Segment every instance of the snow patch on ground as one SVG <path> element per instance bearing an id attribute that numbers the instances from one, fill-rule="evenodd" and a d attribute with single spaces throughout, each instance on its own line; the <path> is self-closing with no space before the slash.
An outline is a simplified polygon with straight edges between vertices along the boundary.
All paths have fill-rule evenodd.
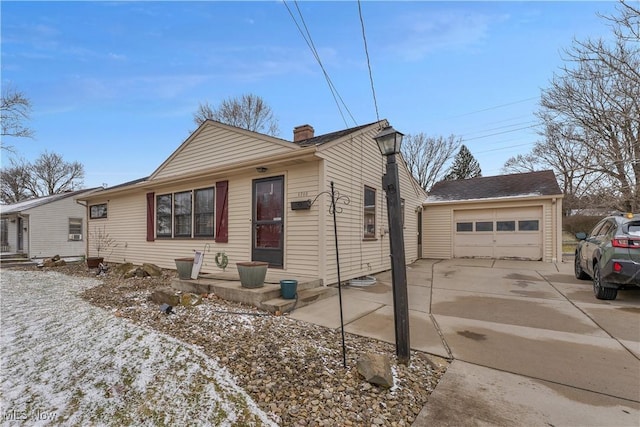
<path id="1" fill-rule="evenodd" d="M 13 271 L 4 269 L 0 280 L 1 338 L 1 398 L 3 424 L 47 425 L 52 424 L 79 425 L 213 425 L 217 426 L 246 425 L 276 425 L 235 382 L 229 372 L 196 347 L 150 329 L 136 325 L 90 305 L 78 296 L 82 290 L 100 284 L 97 280 L 75 278 L 52 272 Z M 252 327 L 250 319 L 243 327 Z"/>

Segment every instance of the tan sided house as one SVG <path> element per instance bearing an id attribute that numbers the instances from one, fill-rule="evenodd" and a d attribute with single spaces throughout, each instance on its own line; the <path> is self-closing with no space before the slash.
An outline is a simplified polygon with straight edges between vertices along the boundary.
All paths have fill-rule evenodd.
<path id="1" fill-rule="evenodd" d="M 441 259 L 473 257 L 484 258 L 508 258 L 554 262 L 562 260 L 562 194 L 552 170 L 536 172 L 475 178 L 455 181 L 442 181 L 433 186 L 423 207 L 423 226 L 424 238 L 423 257 Z"/>
<path id="2" fill-rule="evenodd" d="M 108 189 L 82 199 L 87 203 L 88 230 L 103 229 L 116 243 L 107 262 L 153 263 L 164 268 L 175 268 L 174 258 L 193 256 L 194 250 L 205 251 L 202 273 L 221 271 L 215 261 L 217 254 L 224 253 L 232 270 L 238 261 L 268 261 L 271 269 L 280 269 L 289 276 L 317 277 L 327 284 L 337 283 L 334 232 L 329 193 L 331 181 L 340 196 L 337 215 L 341 278 L 346 280 L 390 269 L 387 213 L 385 195 L 381 183 L 386 163 L 373 138 L 388 122 L 382 121 L 317 137 L 309 124 L 295 128 L 292 142 L 207 120 L 162 164 L 147 178 Z M 403 199 L 406 260 L 409 264 L 418 258 L 418 215 L 426 195 L 401 162 L 401 195 Z M 88 241 L 89 256 L 96 256 Z"/>

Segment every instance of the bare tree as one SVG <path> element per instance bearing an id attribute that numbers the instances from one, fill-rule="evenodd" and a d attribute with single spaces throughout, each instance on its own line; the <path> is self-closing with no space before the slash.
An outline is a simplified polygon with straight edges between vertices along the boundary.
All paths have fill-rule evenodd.
<path id="1" fill-rule="evenodd" d="M 581 135 L 573 125 L 564 125 L 551 120 L 546 122 L 544 130 L 541 134 L 545 139 L 537 142 L 529 154 L 520 154 L 507 160 L 502 170 L 507 173 L 529 172 L 550 169 L 554 171 L 565 196 L 563 206 L 567 212 L 577 208 L 584 207 L 582 202 L 588 194 L 597 191 L 598 183 L 602 181 L 602 173 L 595 171 L 595 165 L 596 154 L 587 145 L 583 144 L 584 135 Z"/>
<path id="2" fill-rule="evenodd" d="M 30 179 L 28 185 L 28 189 L 33 195 L 38 197 L 76 190 L 81 188 L 83 184 L 84 174 L 84 166 L 78 162 L 65 162 L 63 158 L 58 154 L 54 153 L 44 152 L 30 167 Z"/>
<path id="3" fill-rule="evenodd" d="M 278 121 L 268 104 L 259 96 L 252 94 L 246 94 L 238 98 L 229 98 L 225 100 L 217 107 L 213 107 L 208 103 L 200 103 L 198 110 L 194 115 L 194 121 L 199 127 L 205 120 L 210 119 L 241 128 L 274 136 L 279 135 Z"/>
<path id="4" fill-rule="evenodd" d="M 33 137 L 33 131 L 28 127 L 23 124 L 30 119 L 31 107 L 30 100 L 22 93 L 14 89 L 11 85 L 6 85 L 2 92 L 0 110 L 1 115 L 0 119 L 1 123 L 2 141 L 0 141 L 0 148 L 6 150 L 11 150 L 11 146 L 6 145 L 4 142 L 6 136 L 15 137 Z"/>
<path id="5" fill-rule="evenodd" d="M 640 197 L 638 193 L 640 188 L 640 39 L 637 32 L 640 27 L 640 11 L 621 1 L 618 16 L 607 18 L 611 23 L 614 37 L 613 43 L 608 43 L 602 39 L 581 41 L 574 40 L 573 45 L 566 53 L 566 64 L 553 78 L 548 89 L 542 91 L 541 108 L 538 115 L 546 127 L 574 126 L 581 138 L 577 143 L 589 152 L 593 161 L 583 165 L 590 171 L 602 173 L 615 181 L 616 190 L 621 192 L 620 209 L 635 211 L 640 207 Z"/>
<path id="6" fill-rule="evenodd" d="M 9 204 L 17 203 L 27 199 L 32 196 L 28 189 L 28 185 L 30 178 L 29 164 L 22 159 L 17 161 L 12 159 L 10 160 L 11 166 L 0 169 L 0 198 L 2 203 Z"/>
<path id="7" fill-rule="evenodd" d="M 444 166 L 453 158 L 454 154 L 459 148 L 461 144 L 461 140 L 453 135 L 446 137 L 429 137 L 423 133 L 419 133 L 414 135 L 409 134 L 404 137 L 401 151 L 406 164 L 414 177 L 423 188 L 428 191 L 433 185 L 441 179 L 445 171 Z"/>

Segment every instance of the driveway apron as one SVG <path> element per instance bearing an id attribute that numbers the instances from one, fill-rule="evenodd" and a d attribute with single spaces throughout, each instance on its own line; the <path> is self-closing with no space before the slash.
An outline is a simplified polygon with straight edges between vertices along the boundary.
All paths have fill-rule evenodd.
<path id="1" fill-rule="evenodd" d="M 616 301 L 599 301 L 592 295 L 591 282 L 574 279 L 572 260 L 560 264 L 524 261 L 477 259 L 442 260 L 421 260 L 407 267 L 411 348 L 438 356 L 452 358 L 453 362 L 415 422 L 415 426 L 470 425 L 638 426 L 640 422 L 640 292 L 620 292 Z M 390 271 L 376 275 L 377 283 L 369 288 L 346 287 L 343 291 L 345 331 L 395 343 Z M 317 303 L 323 307 L 304 307 L 292 313 L 292 317 L 332 327 L 339 327 L 338 297 Z"/>

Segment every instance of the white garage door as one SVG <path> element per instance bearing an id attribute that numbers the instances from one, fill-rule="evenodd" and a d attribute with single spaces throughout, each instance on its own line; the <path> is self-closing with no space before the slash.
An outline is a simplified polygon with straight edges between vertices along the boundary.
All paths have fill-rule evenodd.
<path id="1" fill-rule="evenodd" d="M 542 206 L 529 207 L 492 209 L 454 210 L 454 257 L 513 258 L 535 260 L 542 260 Z"/>

